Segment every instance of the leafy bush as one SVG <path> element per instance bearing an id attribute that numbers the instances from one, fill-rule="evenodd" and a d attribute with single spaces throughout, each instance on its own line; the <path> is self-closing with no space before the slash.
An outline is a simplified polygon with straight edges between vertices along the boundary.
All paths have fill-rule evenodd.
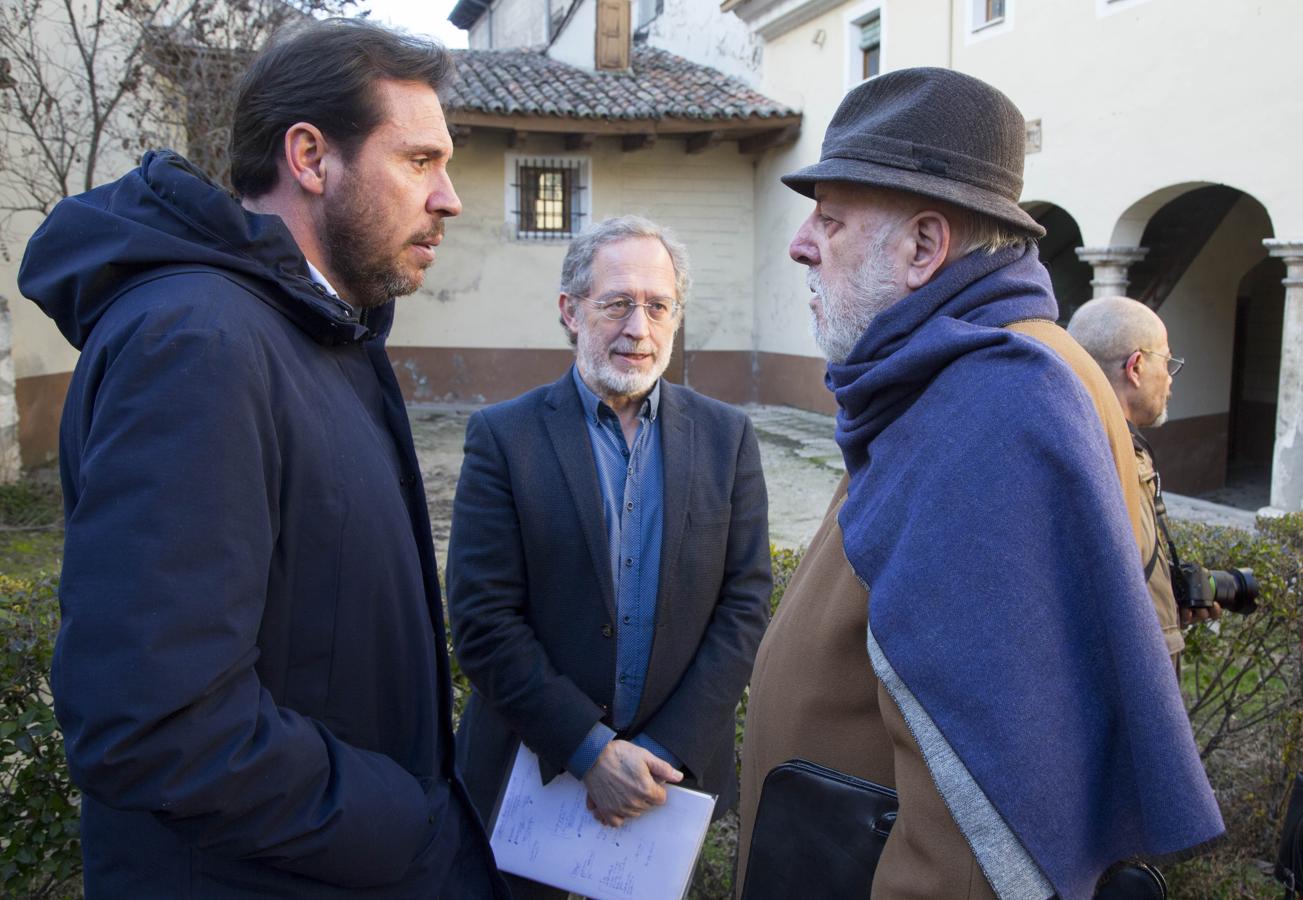
<path id="1" fill-rule="evenodd" d="M 1228 827 L 1228 838 L 1212 856 L 1176 868 L 1172 874 L 1174 897 L 1278 897 L 1279 887 L 1261 875 L 1261 861 L 1274 859 L 1289 786 L 1303 764 L 1303 526 L 1303 512 L 1279 518 L 1258 520 L 1256 533 L 1177 522 L 1173 532 L 1182 558 L 1212 569 L 1252 568 L 1262 588 L 1256 612 L 1246 615 L 1225 614 L 1216 625 L 1201 625 L 1187 633 L 1187 647 L 1182 660 L 1182 684 L 1194 734 Z"/>
<path id="2" fill-rule="evenodd" d="M 26 479 L 16 483 L 0 486 L 0 530 L 22 529 L 26 530 L 59 528 L 62 522 L 61 494 L 57 484 L 33 479 Z"/>
<path id="3" fill-rule="evenodd" d="M 1213 568 L 1252 567 L 1263 588 L 1256 614 L 1226 617 L 1216 626 L 1201 626 L 1188 633 L 1182 680 L 1194 731 L 1229 828 L 1229 838 L 1213 853 L 1167 871 L 1174 898 L 1278 897 L 1280 888 L 1263 875 L 1261 860 L 1273 859 L 1289 780 L 1303 765 L 1303 661 L 1303 513 L 1258 522 L 1258 535 L 1177 522 L 1175 535 L 1183 558 Z M 80 865 L 77 792 L 68 779 L 46 679 L 59 619 L 53 580 L 0 578 L 0 896 L 59 897 L 76 893 Z M 733 814 L 712 825 L 691 893 L 692 898 L 721 898 L 731 895 L 737 822 Z M 57 492 L 38 487 L 0 493 L 0 525 L 57 516 Z M 774 578 L 771 607 L 775 609 L 800 561 L 802 551 L 771 548 Z M 459 712 L 468 688 L 454 660 L 454 708 Z M 746 704 L 745 695 L 737 718 L 739 751 Z M 54 559 L 45 559 L 40 569 L 48 572 Z"/>
<path id="4" fill-rule="evenodd" d="M 58 622 L 56 591 L 52 581 L 24 582 L 0 575 L 0 895 L 12 897 L 59 897 L 75 890 L 81 867 L 79 836 L 79 795 L 69 779 L 47 679 Z"/>

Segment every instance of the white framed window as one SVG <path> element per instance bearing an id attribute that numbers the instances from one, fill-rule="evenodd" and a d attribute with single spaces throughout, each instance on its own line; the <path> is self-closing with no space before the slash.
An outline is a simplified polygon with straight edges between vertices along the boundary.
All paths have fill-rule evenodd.
<path id="1" fill-rule="evenodd" d="M 866 20 L 859 23 L 859 48 L 861 52 L 861 79 L 866 80 L 879 74 L 881 70 L 881 19 L 879 13 L 874 13 Z"/>
<path id="2" fill-rule="evenodd" d="M 845 72 L 846 90 L 886 70 L 885 65 L 885 11 L 882 0 L 869 0 L 855 5 L 843 15 L 843 29 L 845 37 Z"/>
<path id="3" fill-rule="evenodd" d="M 590 163 L 587 157 L 563 155 L 559 156 L 538 156 L 508 153 L 506 161 L 506 213 L 512 236 L 519 240 L 540 240 L 569 239 L 581 231 L 587 223 L 591 206 L 589 179 Z"/>
<path id="4" fill-rule="evenodd" d="M 968 24 L 966 40 L 968 44 L 1004 33 L 1012 29 L 1013 21 L 1013 8 L 1016 0 L 967 0 Z"/>

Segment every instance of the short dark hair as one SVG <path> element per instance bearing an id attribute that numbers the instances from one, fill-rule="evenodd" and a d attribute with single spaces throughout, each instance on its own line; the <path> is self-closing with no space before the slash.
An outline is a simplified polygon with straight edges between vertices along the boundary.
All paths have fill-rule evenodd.
<path id="1" fill-rule="evenodd" d="M 336 18 L 305 23 L 275 41 L 253 61 L 239 86 L 230 142 L 231 184 L 240 196 L 259 197 L 274 189 L 285 132 L 296 122 L 311 122 L 349 158 L 388 113 L 373 87 L 376 81 L 385 80 L 426 83 L 436 92 L 455 75 L 452 55 L 440 44 L 394 31 L 364 20 Z"/>

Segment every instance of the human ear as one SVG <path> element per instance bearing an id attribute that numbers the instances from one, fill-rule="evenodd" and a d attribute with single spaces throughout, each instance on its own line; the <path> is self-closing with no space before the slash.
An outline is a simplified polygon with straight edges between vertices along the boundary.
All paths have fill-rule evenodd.
<path id="1" fill-rule="evenodd" d="M 918 290 L 929 282 L 947 260 L 951 244 L 951 232 L 948 220 L 939 211 L 925 210 L 914 215 L 905 226 L 908 255 L 905 273 L 906 285 L 910 291 Z"/>
<path id="2" fill-rule="evenodd" d="M 298 122 L 288 128 L 285 134 L 284 145 L 285 162 L 291 179 L 309 194 L 321 195 L 325 192 L 327 143 L 321 131 L 315 126 L 306 122 Z"/>
<path id="3" fill-rule="evenodd" d="M 1143 363 L 1144 355 L 1141 351 L 1137 350 L 1133 352 L 1124 365 L 1124 375 L 1127 381 L 1132 387 L 1139 388 L 1141 383 L 1141 371 Z"/>
<path id="4" fill-rule="evenodd" d="M 559 296 L 558 305 L 562 321 L 566 328 L 573 334 L 577 334 L 579 330 L 579 324 L 576 314 L 576 300 L 566 293 L 562 292 Z"/>

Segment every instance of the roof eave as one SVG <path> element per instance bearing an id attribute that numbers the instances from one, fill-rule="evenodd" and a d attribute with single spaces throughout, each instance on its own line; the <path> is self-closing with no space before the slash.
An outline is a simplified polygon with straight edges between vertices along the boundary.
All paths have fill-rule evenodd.
<path id="1" fill-rule="evenodd" d="M 490 4 L 490 0 L 459 0 L 447 18 L 451 23 L 460 29 L 467 30 L 474 26 L 488 9 Z"/>

